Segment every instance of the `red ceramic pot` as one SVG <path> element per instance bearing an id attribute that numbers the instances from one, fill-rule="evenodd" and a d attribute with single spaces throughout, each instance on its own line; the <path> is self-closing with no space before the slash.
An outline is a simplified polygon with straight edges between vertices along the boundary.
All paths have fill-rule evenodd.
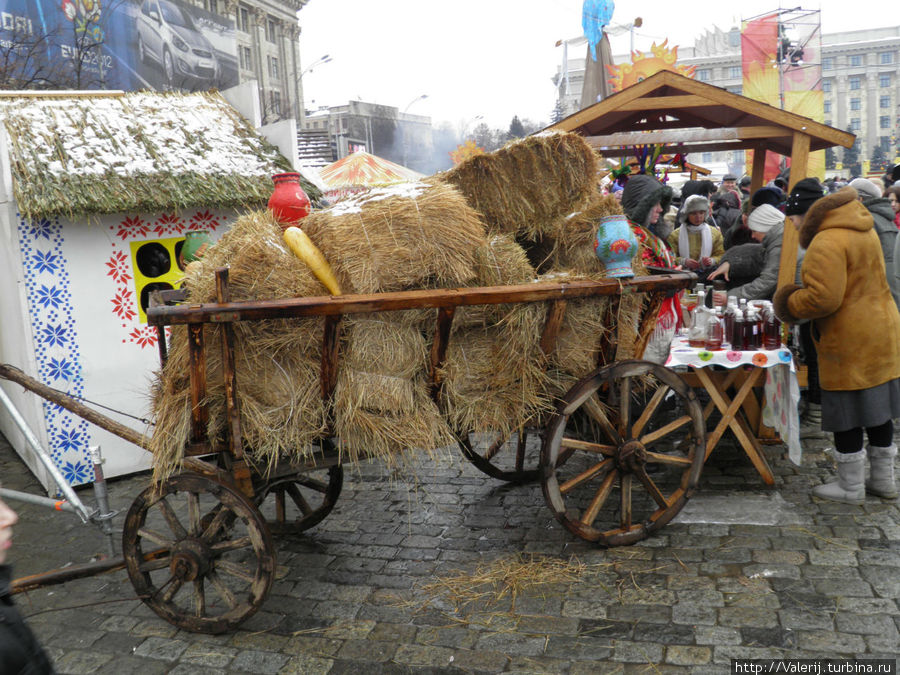
<path id="1" fill-rule="evenodd" d="M 309 198 L 300 186 L 300 173 L 293 172 L 273 175 L 274 191 L 268 202 L 268 208 L 284 228 L 295 225 L 310 213 L 311 205 Z"/>

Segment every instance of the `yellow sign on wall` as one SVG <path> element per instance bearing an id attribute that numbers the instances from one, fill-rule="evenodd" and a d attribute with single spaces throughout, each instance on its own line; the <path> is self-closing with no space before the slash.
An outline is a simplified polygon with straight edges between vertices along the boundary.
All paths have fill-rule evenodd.
<path id="1" fill-rule="evenodd" d="M 179 264 L 179 253 L 185 241 L 184 237 L 176 237 L 149 241 L 136 241 L 130 243 L 134 288 L 141 323 L 147 323 L 146 309 L 149 305 L 149 296 L 152 291 L 179 288 L 183 279 L 184 271 Z"/>

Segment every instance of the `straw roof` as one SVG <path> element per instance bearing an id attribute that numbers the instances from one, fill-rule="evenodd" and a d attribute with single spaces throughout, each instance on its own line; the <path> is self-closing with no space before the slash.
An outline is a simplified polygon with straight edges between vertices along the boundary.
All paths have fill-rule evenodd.
<path id="1" fill-rule="evenodd" d="M 363 151 L 357 151 L 319 170 L 319 175 L 330 189 L 336 189 L 352 187 L 366 187 L 386 185 L 399 182 L 416 181 L 424 175 L 396 163 Z"/>
<path id="2" fill-rule="evenodd" d="M 14 194 L 19 211 L 25 219 L 127 212 L 149 212 L 195 208 L 245 208 L 265 205 L 273 190 L 271 174 L 292 170 L 288 161 L 266 141 L 216 92 L 186 94 L 153 92 L 38 95 L 31 91 L 0 96 L 0 120 L 8 135 Z M 312 199 L 320 198 L 320 190 L 305 182 L 304 187 Z"/>

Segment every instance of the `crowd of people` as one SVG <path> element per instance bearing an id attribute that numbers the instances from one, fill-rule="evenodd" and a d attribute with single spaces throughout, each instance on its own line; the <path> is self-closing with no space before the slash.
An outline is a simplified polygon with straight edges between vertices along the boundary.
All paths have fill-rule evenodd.
<path id="1" fill-rule="evenodd" d="M 616 193 L 641 248 L 642 261 L 650 267 L 691 269 L 703 281 L 725 280 L 730 295 L 749 300 L 772 300 L 779 318 L 798 327 L 798 354 L 807 366 L 808 379 L 801 421 L 800 438 L 824 437 L 826 431 L 833 434 L 838 480 L 813 488 L 813 494 L 824 499 L 861 505 L 867 492 L 889 500 L 898 497 L 894 472 L 893 420 L 900 416 L 900 165 L 875 181 L 860 177 L 852 180 L 802 178 L 788 191 L 789 176 L 779 177 L 751 193 L 751 178 L 726 175 L 718 186 L 711 180 L 688 180 L 678 194 L 650 175 L 632 175 Z M 676 295 L 664 304 L 643 358 L 659 362 L 665 361 L 680 315 Z M 785 226 L 797 228 L 800 245 L 794 283 L 777 288 Z M 871 467 L 866 478 L 866 459 Z"/>

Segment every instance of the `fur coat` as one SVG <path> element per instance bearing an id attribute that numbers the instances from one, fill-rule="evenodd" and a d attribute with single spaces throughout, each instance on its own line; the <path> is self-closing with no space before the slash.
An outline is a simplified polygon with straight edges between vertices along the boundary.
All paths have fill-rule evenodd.
<path id="1" fill-rule="evenodd" d="M 800 245 L 807 249 L 802 267 L 802 286 L 789 285 L 779 289 L 774 298 L 777 316 L 791 323 L 804 318 L 813 319 L 812 334 L 817 349 L 820 381 L 823 391 L 850 391 L 867 389 L 900 377 L 900 316 L 889 289 L 880 241 L 874 229 L 872 216 L 857 198 L 856 190 L 846 187 L 815 202 L 806 214 L 799 235 Z"/>

